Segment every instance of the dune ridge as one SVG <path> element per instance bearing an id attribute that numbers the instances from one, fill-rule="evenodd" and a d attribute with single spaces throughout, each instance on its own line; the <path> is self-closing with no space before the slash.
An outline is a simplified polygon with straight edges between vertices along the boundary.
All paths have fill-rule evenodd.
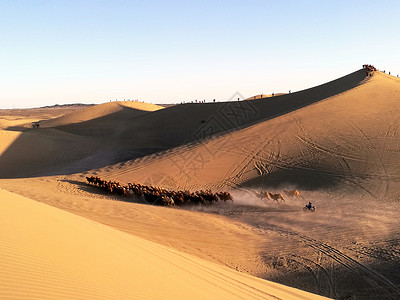
<path id="1" fill-rule="evenodd" d="M 339 184 L 351 192 L 360 192 L 366 195 L 400 200 L 398 189 L 398 160 L 399 134 L 396 123 L 400 116 L 400 112 L 397 105 L 400 100 L 399 88 L 400 80 L 377 71 L 367 82 L 345 92 L 295 111 L 227 134 L 190 145 L 178 147 L 161 155 L 150 156 L 97 170 L 101 176 L 124 182 L 134 179 L 138 182 L 149 184 L 164 185 L 169 187 L 195 189 L 206 188 L 219 189 L 228 187 L 278 185 L 287 184 L 307 188 L 335 187 Z M 377 178 L 376 185 L 370 185 L 373 178 Z M 372 178 L 370 170 L 374 170 Z"/>
<path id="2" fill-rule="evenodd" d="M 190 143 L 197 143 L 273 119 L 356 87 L 367 82 L 364 70 L 359 70 L 343 77 L 319 86 L 298 92 L 261 100 L 237 101 L 218 103 L 190 104 L 178 105 L 172 107 L 138 115 L 128 108 L 123 108 L 117 103 L 105 103 L 107 114 L 96 118 L 76 123 L 77 119 L 72 122 L 54 121 L 52 129 L 57 131 L 58 138 L 64 135 L 71 137 L 75 136 L 78 144 L 81 137 L 86 137 L 95 143 L 84 143 L 79 147 L 84 155 L 73 155 L 70 151 L 66 152 L 62 147 L 43 147 L 44 144 L 53 143 L 55 136 L 44 127 L 33 133 L 39 137 L 36 141 L 29 138 L 32 134 L 33 129 L 25 131 L 14 144 L 6 150 L 0 158 L 0 177 L 23 177 L 61 174 L 79 172 L 164 151 Z M 32 161 L 40 161 L 33 158 L 37 155 L 44 155 L 58 158 L 58 162 L 42 160 L 40 166 L 21 160 L 21 157 L 33 157 Z M 89 107 L 83 111 L 104 111 L 101 107 Z M 78 111 L 74 114 L 82 114 L 82 111 Z M 8 167 L 12 164 L 15 168 Z"/>
<path id="3" fill-rule="evenodd" d="M 40 122 L 40 127 L 53 127 L 83 122 L 103 117 L 120 111 L 126 108 L 130 108 L 130 116 L 139 116 L 148 112 L 156 111 L 164 108 L 160 106 L 142 102 L 122 101 L 116 101 L 93 106 L 81 109 L 64 115 L 59 117 L 44 121 Z"/>

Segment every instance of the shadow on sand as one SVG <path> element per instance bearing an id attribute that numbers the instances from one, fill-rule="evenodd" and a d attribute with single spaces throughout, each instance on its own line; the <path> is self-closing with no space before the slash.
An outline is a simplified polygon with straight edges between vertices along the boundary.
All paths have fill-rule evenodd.
<path id="1" fill-rule="evenodd" d="M 64 175 L 86 171 L 160 152 L 189 143 L 195 143 L 250 126 L 254 124 L 274 118 L 341 93 L 357 86 L 365 79 L 365 70 L 360 70 L 341 78 L 313 88 L 289 94 L 263 99 L 244 101 L 237 101 L 214 103 L 177 105 L 169 108 L 143 114 L 139 116 L 130 108 L 124 108 L 120 111 L 93 120 L 50 128 L 41 128 L 25 129 L 20 136 L 0 157 L 0 178 L 17 178 L 53 175 Z M 8 128 L 13 131 L 18 128 Z"/>

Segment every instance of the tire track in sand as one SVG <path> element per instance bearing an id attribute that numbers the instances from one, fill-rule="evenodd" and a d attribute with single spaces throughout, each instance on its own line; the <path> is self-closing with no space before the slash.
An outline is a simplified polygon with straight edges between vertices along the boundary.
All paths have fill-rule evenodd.
<path id="1" fill-rule="evenodd" d="M 360 279 L 365 281 L 372 286 L 383 295 L 385 295 L 387 299 L 400 299 L 400 288 L 395 285 L 380 274 L 345 254 L 339 250 L 328 244 L 298 233 L 285 230 L 269 224 L 267 227 L 262 227 L 259 229 L 263 229 L 280 233 L 280 234 L 288 236 L 312 248 L 318 252 L 323 254 L 347 269 Z"/>

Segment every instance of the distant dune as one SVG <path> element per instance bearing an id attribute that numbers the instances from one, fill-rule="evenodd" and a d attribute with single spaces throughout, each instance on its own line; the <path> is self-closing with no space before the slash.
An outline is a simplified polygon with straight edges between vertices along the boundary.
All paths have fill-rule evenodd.
<path id="1" fill-rule="evenodd" d="M 99 118 L 108 115 L 119 112 L 125 109 L 132 109 L 129 114 L 138 116 L 143 114 L 149 111 L 155 111 L 163 108 L 163 107 L 147 103 L 140 102 L 126 101 L 120 101 L 118 102 L 111 102 L 82 109 L 62 116 L 57 118 L 40 122 L 40 127 L 54 127 L 63 125 L 83 122 Z"/>

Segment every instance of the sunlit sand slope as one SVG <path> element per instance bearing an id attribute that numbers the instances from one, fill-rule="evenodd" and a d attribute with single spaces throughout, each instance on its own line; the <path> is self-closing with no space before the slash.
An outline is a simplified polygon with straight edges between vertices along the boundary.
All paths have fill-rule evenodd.
<path id="1" fill-rule="evenodd" d="M 179 105 L 155 111 L 139 112 L 131 108 L 123 107 L 117 103 L 109 103 L 95 107 L 90 107 L 59 119 L 55 119 L 38 129 L 31 129 L 23 131 L 16 141 L 5 150 L 0 158 L 0 177 L 22 177 L 61 174 L 84 171 L 144 156 L 191 143 L 202 142 L 210 138 L 237 131 L 252 125 L 282 116 L 296 110 L 302 110 L 312 104 L 354 88 L 363 86 L 365 82 L 365 70 L 360 70 L 336 80 L 316 87 L 295 93 L 259 100 L 237 101 L 218 103 L 192 104 Z M 57 143 L 57 147 L 49 147 L 44 145 Z M 41 128 L 48 126 L 53 122 L 54 128 Z M 82 142 L 82 138 L 90 140 L 90 143 Z M 42 156 L 52 158 L 51 160 L 41 159 Z M 76 156 L 71 148 L 76 147 Z M 31 139 L 32 135 L 36 135 L 38 139 Z M 25 157 L 31 158 L 29 162 Z"/>
<path id="2" fill-rule="evenodd" d="M 243 274 L 148 241 L 66 212 L 0 189 L 0 298 L 5 299 L 244 299 L 323 299 L 322 297 Z"/>
<path id="3" fill-rule="evenodd" d="M 260 100 L 222 102 L 218 103 L 193 103 L 174 106 L 170 108 L 156 111 L 138 118 L 120 118 L 114 121 L 114 126 L 107 120 L 99 119 L 95 122 L 90 122 L 60 127 L 57 129 L 76 134 L 87 133 L 101 135 L 117 134 L 120 140 L 126 147 L 147 149 L 151 148 L 160 149 L 166 149 L 213 136 L 217 136 L 230 131 L 234 131 L 287 113 L 338 94 L 358 86 L 365 82 L 365 70 L 360 70 L 343 77 L 322 85 L 294 93 Z"/>
<path id="4" fill-rule="evenodd" d="M 294 185 L 303 188 L 337 187 L 348 188 L 350 192 L 358 192 L 377 197 L 400 199 L 400 134 L 399 130 L 400 110 L 400 79 L 377 72 L 366 83 L 320 102 L 217 138 L 177 148 L 162 155 L 155 155 L 100 170 L 97 174 L 122 181 L 142 181 L 154 184 L 184 188 L 218 188 L 241 185 L 264 186 Z"/>

